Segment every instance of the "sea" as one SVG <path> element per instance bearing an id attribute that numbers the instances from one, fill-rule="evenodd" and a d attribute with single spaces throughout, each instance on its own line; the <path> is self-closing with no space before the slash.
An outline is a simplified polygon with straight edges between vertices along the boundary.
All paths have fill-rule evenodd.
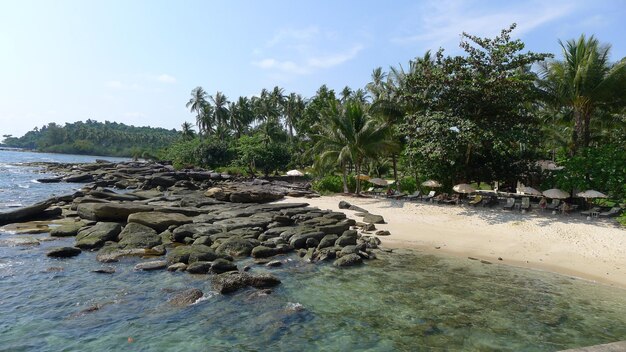
<path id="1" fill-rule="evenodd" d="M 283 281 L 269 294 L 260 294 L 254 288 L 227 295 L 214 293 L 209 276 L 162 271 L 144 272 L 133 271 L 134 265 L 144 259 L 134 258 L 104 265 L 115 268 L 114 274 L 94 273 L 104 266 L 95 260 L 95 253 L 85 252 L 72 259 L 55 259 L 44 256 L 48 247 L 73 245 L 73 238 L 51 239 L 47 233 L 26 235 L 0 229 L 0 351 L 559 351 L 565 349 L 626 340 L 626 291 L 566 276 L 540 271 L 406 250 L 383 253 L 359 267 L 339 269 L 327 263 L 309 264 L 294 256 L 276 257 L 284 263 L 281 267 L 267 268 L 248 261 L 239 265 L 251 264 L 251 273 L 271 272 Z M 35 179 L 47 176 L 39 168 L 22 165 L 28 162 L 91 162 L 97 159 L 120 160 L 115 158 L 8 151 L 0 151 L 0 211 L 73 192 L 80 184 L 39 184 Z M 189 288 L 199 288 L 205 295 L 192 305 L 181 308 L 167 303 L 176 293 Z"/>

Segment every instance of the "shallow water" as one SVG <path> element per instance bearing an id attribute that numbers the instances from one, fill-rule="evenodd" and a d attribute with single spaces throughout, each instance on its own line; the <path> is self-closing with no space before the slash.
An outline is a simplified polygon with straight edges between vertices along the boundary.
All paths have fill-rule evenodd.
<path id="1" fill-rule="evenodd" d="M 271 271 L 283 281 L 271 295 L 252 298 L 253 289 L 226 296 L 214 294 L 208 276 L 163 272 L 135 272 L 132 267 L 142 259 L 132 259 L 105 265 L 116 267 L 116 273 L 109 275 L 90 272 L 103 266 L 95 260 L 95 253 L 85 252 L 73 259 L 56 259 L 44 257 L 47 247 L 72 244 L 74 239 L 61 239 L 30 246 L 15 245 L 28 239 L 47 239 L 48 235 L 19 235 L 0 233 L 0 351 L 286 351 L 553 351 L 626 339 L 626 296 L 625 291 L 549 273 L 403 250 L 390 254 L 381 253 L 379 258 L 357 268 L 337 269 L 327 264 L 308 264 L 294 256 L 280 257 L 286 262 L 282 267 L 269 269 L 255 265 L 251 272 Z M 194 305 L 184 308 L 171 307 L 167 302 L 176 292 L 192 287 L 201 289 L 206 296 Z"/>

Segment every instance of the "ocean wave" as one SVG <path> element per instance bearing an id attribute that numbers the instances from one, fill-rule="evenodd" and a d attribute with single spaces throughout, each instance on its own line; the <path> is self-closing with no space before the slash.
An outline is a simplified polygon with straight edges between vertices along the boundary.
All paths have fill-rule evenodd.
<path id="1" fill-rule="evenodd" d="M 201 297 L 196 300 L 196 301 L 191 304 L 194 305 L 195 305 L 207 300 L 217 295 L 217 292 L 208 292 Z"/>

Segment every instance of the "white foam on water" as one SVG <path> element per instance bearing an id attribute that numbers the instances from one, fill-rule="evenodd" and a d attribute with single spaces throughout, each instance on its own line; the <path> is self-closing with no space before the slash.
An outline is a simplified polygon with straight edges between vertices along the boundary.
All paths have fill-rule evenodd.
<path id="1" fill-rule="evenodd" d="M 300 311 L 305 310 L 305 308 L 302 304 L 297 302 L 293 303 L 294 302 L 288 302 L 286 305 L 286 309 L 289 310 L 296 311 Z"/>
<path id="2" fill-rule="evenodd" d="M 195 305 L 207 300 L 217 295 L 217 292 L 215 292 L 211 291 L 211 292 L 205 294 L 201 297 L 196 300 L 192 305 Z"/>
<path id="3" fill-rule="evenodd" d="M 31 187 L 28 185 L 24 185 L 18 184 L 18 187 L 21 188 L 25 189 L 29 189 Z"/>

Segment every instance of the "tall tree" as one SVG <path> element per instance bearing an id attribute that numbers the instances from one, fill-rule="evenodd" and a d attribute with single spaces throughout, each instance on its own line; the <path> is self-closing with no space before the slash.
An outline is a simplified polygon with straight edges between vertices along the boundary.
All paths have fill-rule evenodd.
<path id="1" fill-rule="evenodd" d="M 344 104 L 334 103 L 322 113 L 322 120 L 317 127 L 317 133 L 314 137 L 315 141 L 314 150 L 318 152 L 321 160 L 335 160 L 342 169 L 344 188 L 344 192 L 348 191 L 347 185 L 346 162 L 352 162 L 358 175 L 366 157 L 375 156 L 393 142 L 388 139 L 389 134 L 388 130 L 389 126 L 371 117 L 362 103 L 354 100 L 349 100 Z M 357 176 L 355 193 L 360 194 L 360 181 Z"/>
<path id="2" fill-rule="evenodd" d="M 574 127 L 572 131 L 572 155 L 582 148 L 589 146 L 591 135 L 590 131 L 592 116 L 599 116 L 602 110 L 609 111 L 622 107 L 626 101 L 626 59 L 614 64 L 609 62 L 610 45 L 601 43 L 593 36 L 588 38 L 582 35 L 576 40 L 570 40 L 565 43 L 559 41 L 562 49 L 563 60 L 547 62 L 542 68 L 543 79 L 539 84 L 551 102 L 571 112 L 574 122 Z"/>
<path id="3" fill-rule="evenodd" d="M 198 124 L 200 131 L 203 131 L 203 120 L 202 115 L 204 106 L 207 102 L 207 94 L 202 87 L 198 86 L 191 91 L 191 96 L 190 100 L 186 103 L 186 107 L 193 113 L 194 111 L 196 114 L 196 120 Z"/>
<path id="4" fill-rule="evenodd" d="M 216 131 L 218 131 L 218 137 L 223 138 L 228 129 L 228 122 L 230 115 L 228 109 L 228 99 L 222 92 L 218 91 L 215 95 L 210 96 L 210 100 L 213 104 L 212 119 L 216 125 Z"/>
<path id="5" fill-rule="evenodd" d="M 285 99 L 283 107 L 283 112 L 285 120 L 285 124 L 289 133 L 290 139 L 293 139 L 294 135 L 293 131 L 298 121 L 304 112 L 305 107 L 305 103 L 301 95 L 294 93 L 292 93 Z"/>
<path id="6" fill-rule="evenodd" d="M 194 132 L 192 123 L 188 122 L 185 121 L 181 126 L 181 134 L 183 138 L 183 139 L 188 140 L 193 139 L 195 136 L 195 130 Z"/>

